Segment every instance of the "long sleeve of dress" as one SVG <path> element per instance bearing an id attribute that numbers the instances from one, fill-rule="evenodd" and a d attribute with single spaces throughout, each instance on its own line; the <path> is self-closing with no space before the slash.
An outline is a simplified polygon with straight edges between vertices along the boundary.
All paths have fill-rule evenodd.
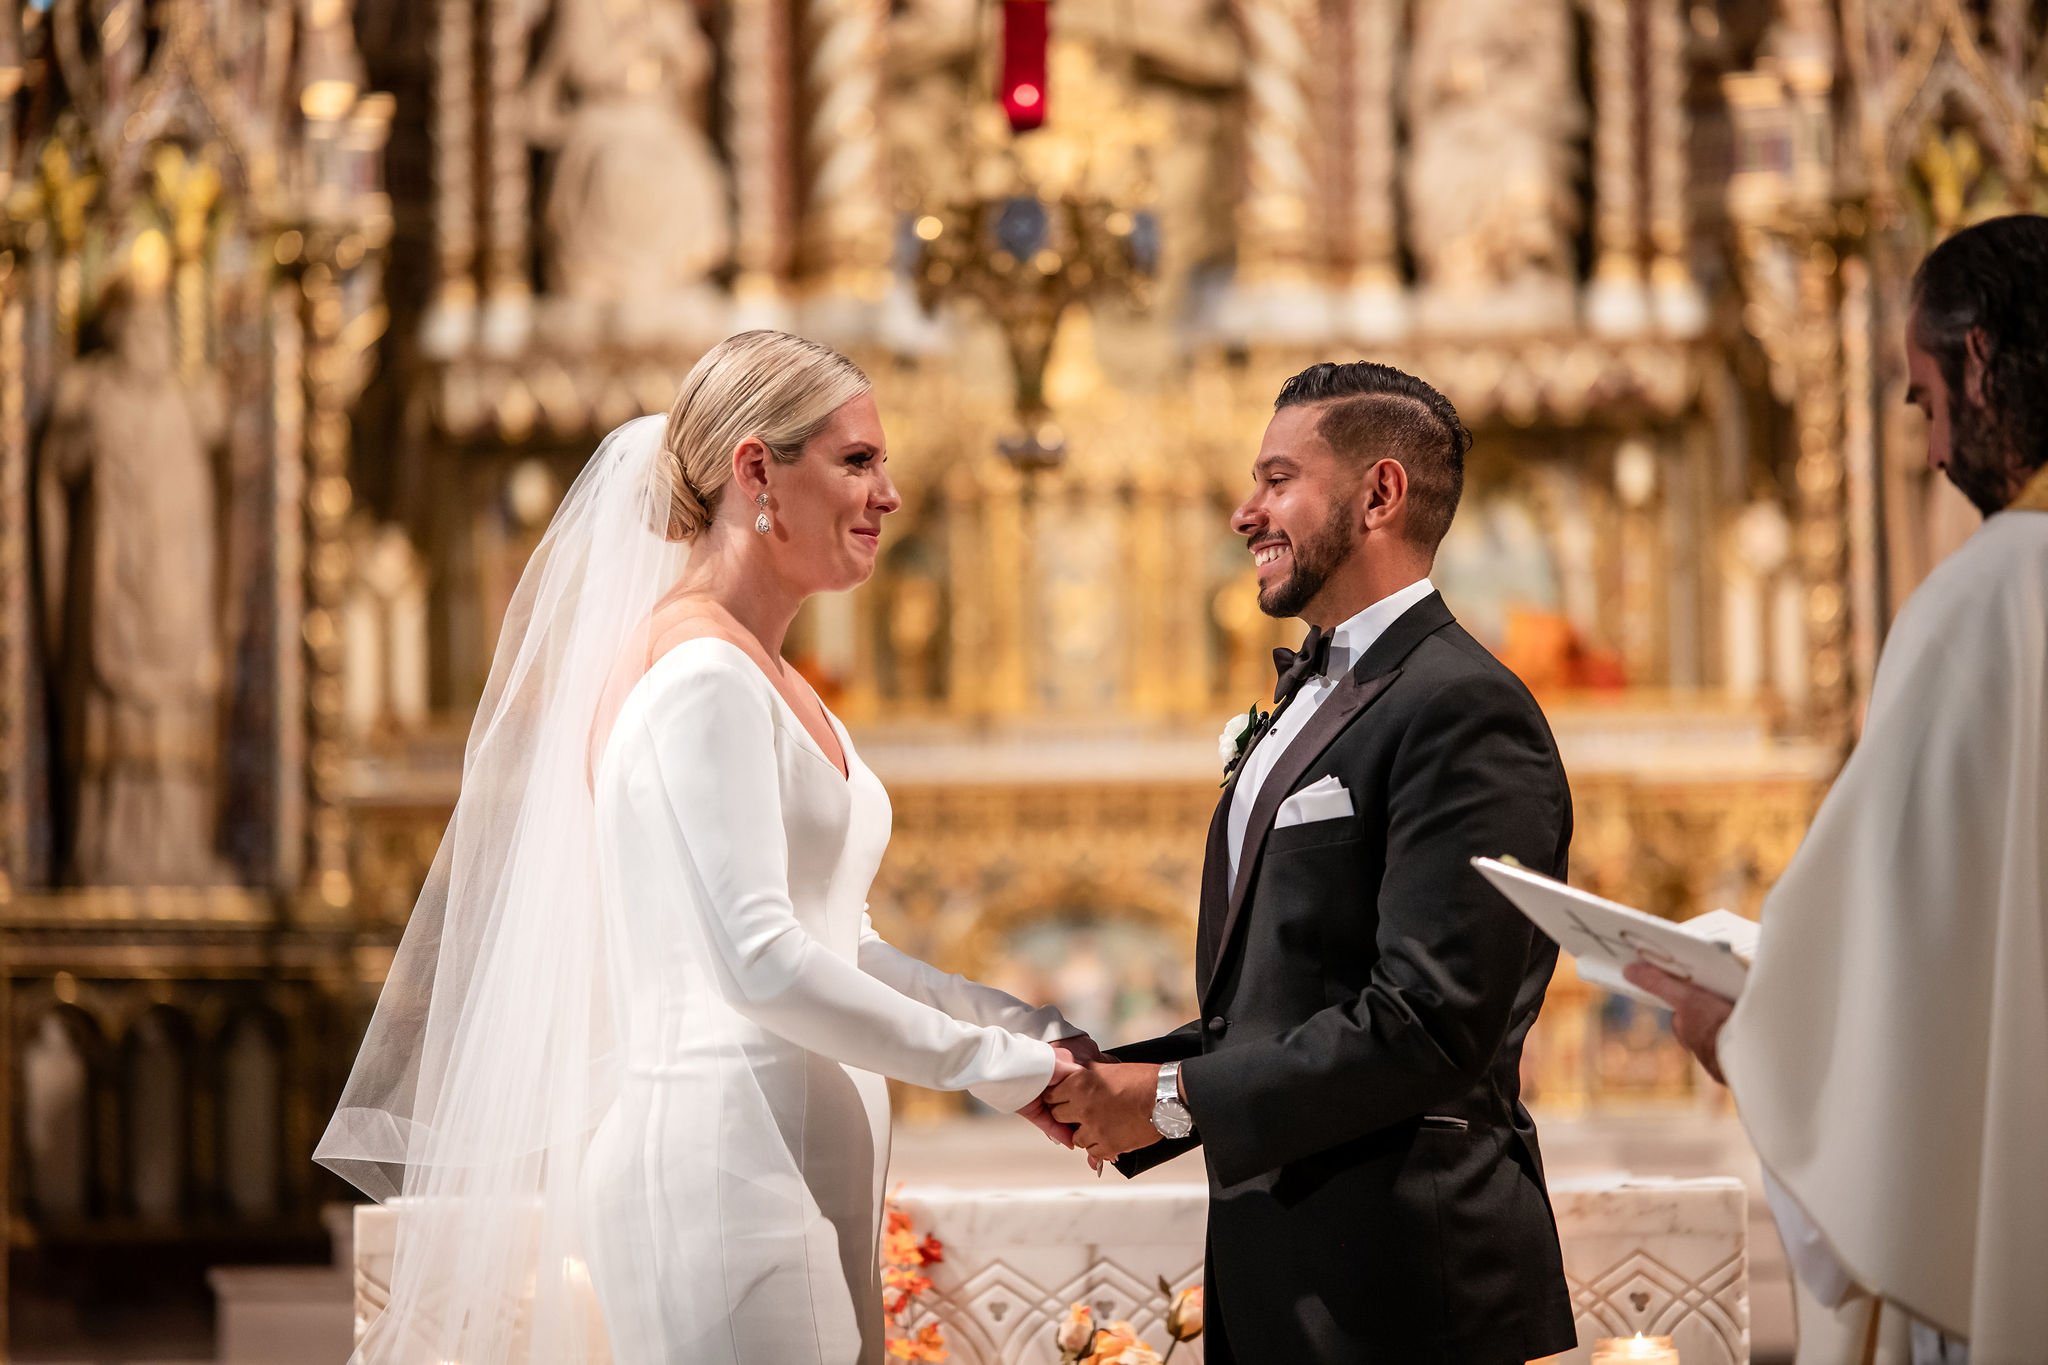
<path id="1" fill-rule="evenodd" d="M 1054 1005 L 1034 1007 L 1000 989 L 940 969 L 891 945 L 874 929 L 871 918 L 864 911 L 858 961 L 862 970 L 903 994 L 938 1009 L 956 1019 L 998 1028 L 1050 1043 L 1078 1035 L 1083 1031 L 1070 1023 Z"/>
<path id="2" fill-rule="evenodd" d="M 775 701 L 767 681 L 744 656 L 696 645 L 645 711 L 663 791 L 694 885 L 688 887 L 722 991 L 731 1006 L 754 1023 L 807 1050 L 855 1067 L 937 1090 L 968 1090 L 993 1108 L 1010 1112 L 1034 1100 L 1049 1082 L 1055 1059 L 1046 1041 L 967 1021 L 897 990 L 819 943 L 799 923 L 789 893 L 788 859 L 775 754 Z"/>

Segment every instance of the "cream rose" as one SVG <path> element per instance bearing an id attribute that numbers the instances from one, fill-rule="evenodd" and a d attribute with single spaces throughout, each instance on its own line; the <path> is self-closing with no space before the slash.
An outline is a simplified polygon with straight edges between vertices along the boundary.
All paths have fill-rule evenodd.
<path id="1" fill-rule="evenodd" d="M 1243 737 L 1252 724 L 1252 717 L 1248 712 L 1234 715 L 1226 722 L 1219 736 L 1219 761 L 1227 767 L 1236 757 Z"/>
<path id="2" fill-rule="evenodd" d="M 1095 1331 L 1091 1309 L 1085 1303 L 1075 1303 L 1067 1311 L 1057 1328 L 1056 1343 L 1065 1361 L 1077 1360 L 1093 1346 Z"/>

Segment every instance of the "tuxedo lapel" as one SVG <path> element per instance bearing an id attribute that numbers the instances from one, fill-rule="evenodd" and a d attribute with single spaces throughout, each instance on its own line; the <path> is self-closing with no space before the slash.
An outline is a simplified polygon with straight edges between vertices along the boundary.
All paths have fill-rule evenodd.
<path id="1" fill-rule="evenodd" d="M 1213 939 L 1205 932 L 1198 947 L 1198 991 L 1205 1002 L 1229 949 L 1278 810 L 1306 772 L 1337 737 L 1399 677 L 1400 663 L 1422 640 L 1454 619 L 1439 594 L 1432 593 L 1396 620 L 1341 681 L 1287 747 L 1263 781 L 1248 820 L 1234 884 Z M 1212 823 L 1209 852 L 1205 862 L 1202 917 L 1203 929 L 1211 922 L 1211 885 L 1227 875 L 1226 813 L 1234 797 L 1234 780 Z M 1200 956 L 1210 958 L 1206 972 L 1201 967 Z"/>
<path id="2" fill-rule="evenodd" d="M 1270 737 L 1273 727 L 1292 700 L 1292 696 L 1277 702 L 1274 710 L 1230 772 L 1213 815 L 1205 852 L 1200 896 L 1196 953 L 1198 997 L 1206 993 L 1216 961 L 1231 893 L 1228 853 L 1229 816 L 1235 801 L 1236 788 L 1245 771 L 1253 750 Z"/>
<path id="3" fill-rule="evenodd" d="M 1220 940 L 1220 932 L 1229 901 L 1227 832 L 1229 811 L 1234 800 L 1235 778 L 1225 789 L 1212 818 L 1204 859 L 1200 895 L 1196 957 L 1198 997 L 1206 992 L 1215 964 L 1215 946 Z"/>

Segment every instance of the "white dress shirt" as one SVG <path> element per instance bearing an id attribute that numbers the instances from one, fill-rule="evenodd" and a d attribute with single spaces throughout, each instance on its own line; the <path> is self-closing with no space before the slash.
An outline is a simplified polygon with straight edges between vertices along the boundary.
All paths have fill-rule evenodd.
<path id="1" fill-rule="evenodd" d="M 1343 677 L 1348 673 L 1397 619 L 1436 590 L 1427 577 L 1392 593 L 1337 626 L 1332 633 L 1327 673 L 1308 680 L 1249 754 L 1237 782 L 1227 824 L 1227 846 L 1231 887 L 1235 886 L 1247 825 L 1265 779 L 1279 758 Z"/>

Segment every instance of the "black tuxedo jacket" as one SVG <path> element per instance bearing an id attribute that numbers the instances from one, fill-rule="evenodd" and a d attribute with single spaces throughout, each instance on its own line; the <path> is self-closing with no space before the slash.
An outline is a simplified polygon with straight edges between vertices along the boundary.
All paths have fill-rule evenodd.
<path id="1" fill-rule="evenodd" d="M 1251 813 L 1235 885 L 1229 887 L 1225 827 L 1236 784 L 1226 787 L 1209 831 L 1196 976 L 1203 1017 L 1162 1038 L 1115 1049 L 1125 1061 L 1179 1060 L 1196 1135 L 1129 1154 L 1117 1166 L 1132 1176 L 1200 1143 L 1210 1175 L 1206 1357 L 1212 1364 L 1511 1365 L 1572 1348 L 1576 1336 L 1534 1126 L 1519 1097 L 1519 1061 L 1558 951 L 1468 864 L 1474 855 L 1511 855 L 1538 872 L 1563 877 L 1571 827 L 1570 793 L 1547 723 L 1524 686 L 1456 623 L 1434 593 L 1401 616 L 1337 685 L 1269 771 Z M 1348 788 L 1353 815 L 1273 829 L 1283 799 L 1328 774 Z"/>

